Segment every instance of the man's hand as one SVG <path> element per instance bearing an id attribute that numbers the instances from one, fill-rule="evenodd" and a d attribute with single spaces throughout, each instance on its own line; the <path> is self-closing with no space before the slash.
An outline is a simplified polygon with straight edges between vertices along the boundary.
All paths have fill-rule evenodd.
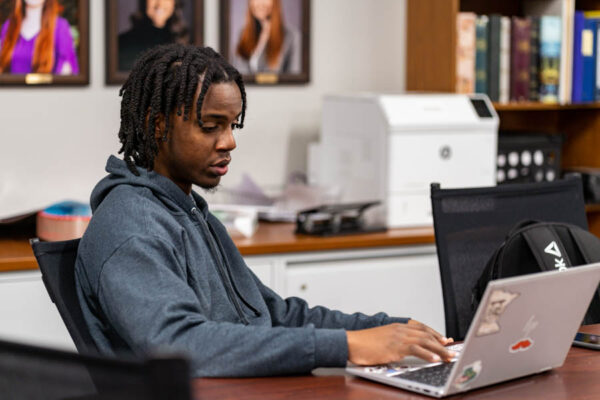
<path id="1" fill-rule="evenodd" d="M 360 365 L 369 365 L 382 364 L 399 361 L 409 355 L 418 357 L 431 362 L 450 361 L 456 354 L 443 346 L 454 341 L 444 337 L 439 333 L 426 325 L 412 319 L 407 324 L 396 323 L 368 329 L 353 331 L 347 331 L 349 362 Z"/>

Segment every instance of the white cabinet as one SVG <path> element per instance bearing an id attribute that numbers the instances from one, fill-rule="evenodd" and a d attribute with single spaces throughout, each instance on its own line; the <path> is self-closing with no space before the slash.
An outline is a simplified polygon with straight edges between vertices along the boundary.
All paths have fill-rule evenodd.
<path id="1" fill-rule="evenodd" d="M 306 300 L 310 306 L 320 305 L 350 313 L 358 311 L 370 314 L 382 311 L 392 316 L 411 317 L 429 325 L 440 332 L 445 333 L 443 303 L 437 258 L 434 246 L 405 246 L 401 247 L 359 250 L 314 252 L 271 255 L 271 282 L 269 286 L 283 297 L 297 296 Z M 245 257 L 251 268 L 256 264 L 265 265 L 265 258 L 260 259 L 253 257 Z"/>
<path id="2" fill-rule="evenodd" d="M 0 334 L 0 338 L 15 341 L 70 350 L 76 350 L 73 342 L 55 306 L 49 296 L 44 285 L 39 271 L 23 271 L 21 272 L 4 272 L 0 274 Z"/>
<path id="3" fill-rule="evenodd" d="M 248 266 L 252 271 L 261 281 L 265 285 L 271 288 L 275 288 L 276 270 L 276 266 L 279 261 L 276 257 L 246 257 L 245 260 Z"/>

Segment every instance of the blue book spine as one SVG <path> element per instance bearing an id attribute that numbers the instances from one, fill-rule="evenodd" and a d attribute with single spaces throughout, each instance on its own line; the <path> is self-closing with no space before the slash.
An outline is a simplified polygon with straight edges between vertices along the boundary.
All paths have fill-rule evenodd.
<path id="1" fill-rule="evenodd" d="M 585 18 L 581 39 L 581 50 L 583 62 L 582 102 L 591 102 L 595 101 L 596 81 L 596 59 L 597 23 L 596 19 L 590 18 Z"/>
<path id="2" fill-rule="evenodd" d="M 596 56 L 596 78 L 595 97 L 595 101 L 600 101 L 600 64 L 598 60 L 600 53 L 600 19 L 596 18 L 596 44 L 595 48 Z"/>
<path id="3" fill-rule="evenodd" d="M 581 46 L 584 23 L 584 15 L 582 11 L 576 11 L 574 19 L 574 36 L 573 59 L 572 82 L 572 102 L 577 103 L 582 102 L 583 76 L 583 56 Z"/>
<path id="4" fill-rule="evenodd" d="M 557 16 L 551 16 L 545 15 L 540 18 L 540 101 L 546 103 L 558 103 L 558 96 L 560 69 L 561 43 L 562 27 L 561 18 Z"/>
<path id="5" fill-rule="evenodd" d="M 476 48 L 475 71 L 475 92 L 487 94 L 488 88 L 487 68 L 488 48 L 488 18 L 485 14 L 477 17 L 476 22 Z"/>

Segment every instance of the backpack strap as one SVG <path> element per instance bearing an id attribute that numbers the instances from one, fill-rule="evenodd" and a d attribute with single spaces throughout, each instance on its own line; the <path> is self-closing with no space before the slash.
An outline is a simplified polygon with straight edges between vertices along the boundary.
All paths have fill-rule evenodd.
<path id="1" fill-rule="evenodd" d="M 542 270 L 553 270 L 557 269 L 561 270 L 572 266 L 564 246 L 557 233 L 549 226 L 552 224 L 541 223 L 529 229 L 525 229 L 522 233 L 537 262 Z"/>
<path id="2" fill-rule="evenodd" d="M 596 262 L 600 261 L 600 242 L 594 237 L 590 237 L 590 233 L 580 228 L 574 227 L 569 226 L 568 230 L 583 258 L 587 264 Z"/>

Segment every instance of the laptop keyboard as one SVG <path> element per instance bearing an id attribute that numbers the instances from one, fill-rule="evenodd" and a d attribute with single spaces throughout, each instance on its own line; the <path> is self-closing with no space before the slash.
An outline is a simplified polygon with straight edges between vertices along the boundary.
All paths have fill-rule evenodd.
<path id="1" fill-rule="evenodd" d="M 455 362 L 450 362 L 448 363 L 442 363 L 437 365 L 403 373 L 392 377 L 414 381 L 436 387 L 440 387 L 444 386 L 451 372 Z"/>

